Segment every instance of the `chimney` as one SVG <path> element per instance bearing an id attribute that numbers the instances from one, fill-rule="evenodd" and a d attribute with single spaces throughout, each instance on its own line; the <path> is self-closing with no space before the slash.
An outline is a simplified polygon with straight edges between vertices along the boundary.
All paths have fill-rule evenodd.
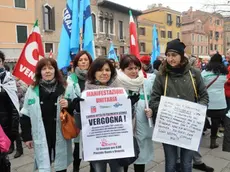
<path id="1" fill-rule="evenodd" d="M 191 5 L 189 11 L 193 12 L 191 11 L 193 11 L 193 7 Z"/>
<path id="2" fill-rule="evenodd" d="M 168 9 L 171 7 L 167 6 Z"/>
<path id="3" fill-rule="evenodd" d="M 162 7 L 162 4 L 160 3 L 159 2 L 158 7 Z"/>

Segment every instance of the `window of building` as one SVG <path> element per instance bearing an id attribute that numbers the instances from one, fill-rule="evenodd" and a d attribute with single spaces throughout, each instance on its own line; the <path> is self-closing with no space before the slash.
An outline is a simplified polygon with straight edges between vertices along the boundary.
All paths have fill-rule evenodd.
<path id="1" fill-rule="evenodd" d="M 172 31 L 168 31 L 168 38 L 172 39 Z"/>
<path id="2" fill-rule="evenodd" d="M 201 54 L 203 54 L 203 46 L 201 46 Z"/>
<path id="3" fill-rule="evenodd" d="M 213 31 L 210 31 L 210 36 L 209 34 L 211 40 L 213 37 Z"/>
<path id="4" fill-rule="evenodd" d="M 25 0 L 14 0 L 15 6 L 17 8 L 26 8 L 26 4 Z"/>
<path id="5" fill-rule="evenodd" d="M 92 13 L 91 15 L 92 17 L 93 31 L 93 33 L 96 33 L 96 18 L 95 14 Z"/>
<path id="6" fill-rule="evenodd" d="M 145 28 L 144 27 L 140 27 L 139 32 L 140 30 L 140 35 L 146 36 L 145 35 Z"/>
<path id="7" fill-rule="evenodd" d="M 194 34 L 192 34 L 192 41 L 194 41 Z"/>
<path id="8" fill-rule="evenodd" d="M 103 17 L 101 17 L 99 18 L 100 28 L 100 32 L 104 32 L 104 22 L 103 24 L 104 20 L 103 22 Z"/>
<path id="9" fill-rule="evenodd" d="M 51 49 L 53 52 L 53 43 L 45 43 L 45 53 L 50 53 Z"/>
<path id="10" fill-rule="evenodd" d="M 210 50 L 213 50 L 213 44 L 210 44 Z"/>
<path id="11" fill-rule="evenodd" d="M 54 6 L 52 9 L 49 5 L 45 5 L 44 7 L 43 5 L 43 14 L 44 30 L 47 31 L 54 31 L 55 29 L 55 11 Z"/>
<path id="12" fill-rule="evenodd" d="M 177 38 L 180 38 L 180 32 L 177 32 Z"/>
<path id="13" fill-rule="evenodd" d="M 172 15 L 171 14 L 167 14 L 167 21 L 168 25 L 171 25 L 172 23 Z"/>
<path id="14" fill-rule="evenodd" d="M 197 48 L 197 54 L 201 53 L 200 52 L 200 46 L 197 46 L 198 50 Z"/>
<path id="15" fill-rule="evenodd" d="M 124 54 L 124 46 L 120 46 L 120 54 Z"/>
<path id="16" fill-rule="evenodd" d="M 176 19 L 176 25 L 179 27 L 181 25 L 180 16 L 177 16 Z"/>
<path id="17" fill-rule="evenodd" d="M 206 45 L 206 50 L 205 54 L 208 54 L 208 47 Z"/>
<path id="18" fill-rule="evenodd" d="M 117 56 L 117 54 L 118 50 L 116 49 L 118 48 L 114 48 L 114 50 Z"/>
<path id="19" fill-rule="evenodd" d="M 216 20 L 216 25 L 220 25 L 220 20 Z"/>
<path id="20" fill-rule="evenodd" d="M 219 32 L 215 32 L 215 38 L 216 40 L 219 39 Z"/>
<path id="21" fill-rule="evenodd" d="M 20 43 L 25 43 L 27 40 L 27 35 L 28 31 L 27 30 L 27 26 L 16 25 L 18 26 L 16 26 L 17 34 L 17 42 Z"/>
<path id="22" fill-rule="evenodd" d="M 145 50 L 145 43 L 141 42 L 143 43 L 140 43 L 140 48 L 141 52 L 145 52 L 146 48 Z"/>
<path id="23" fill-rule="evenodd" d="M 105 32 L 107 36 L 109 33 L 109 21 L 106 17 L 105 20 Z"/>
<path id="24" fill-rule="evenodd" d="M 213 50 L 218 50 L 218 46 L 219 45 L 215 44 L 215 49 Z"/>
<path id="25" fill-rule="evenodd" d="M 194 47 L 195 46 L 191 46 L 191 50 L 192 54 L 195 54 Z"/>
<path id="26" fill-rule="evenodd" d="M 113 19 L 110 19 L 110 33 L 113 34 L 114 32 L 114 24 Z"/>
<path id="27" fill-rule="evenodd" d="M 121 39 L 125 38 L 123 36 L 123 21 L 119 21 L 119 38 Z"/>
<path id="28" fill-rule="evenodd" d="M 102 51 L 101 55 L 104 56 L 108 55 L 107 54 L 106 49 L 106 47 L 102 47 L 101 49 Z"/>
<path id="29" fill-rule="evenodd" d="M 161 38 L 166 38 L 166 34 L 165 31 L 161 31 Z"/>

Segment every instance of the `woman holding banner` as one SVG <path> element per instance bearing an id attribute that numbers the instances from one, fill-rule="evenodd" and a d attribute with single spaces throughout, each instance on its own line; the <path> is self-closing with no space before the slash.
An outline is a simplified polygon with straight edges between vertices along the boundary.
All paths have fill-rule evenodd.
<path id="1" fill-rule="evenodd" d="M 88 70 L 93 60 L 92 59 L 91 55 L 86 51 L 80 51 L 75 57 L 73 61 L 74 73 L 71 74 L 67 79 L 68 84 L 70 84 L 74 86 L 76 94 L 80 97 L 81 96 L 81 92 L 85 89 L 85 84 L 87 76 Z M 73 155 L 74 160 L 73 163 L 73 172 L 79 172 L 79 171 L 81 160 L 79 157 L 79 142 L 80 134 L 78 137 L 74 139 L 75 145 Z M 93 169 L 90 163 L 90 172 L 93 172 Z M 79 118 L 78 120 L 75 121 L 79 121 Z"/>
<path id="2" fill-rule="evenodd" d="M 151 92 L 154 79 L 155 79 L 155 74 L 148 74 L 148 79 L 144 78 L 143 72 L 141 69 L 141 64 L 140 60 L 136 57 L 132 55 L 125 55 L 120 62 L 120 69 L 118 72 L 118 78 L 121 82 L 123 86 L 130 95 L 135 94 L 140 94 L 140 98 L 138 102 L 134 106 L 134 112 L 133 114 L 135 118 L 134 131 L 134 136 L 136 137 L 139 147 L 140 151 L 138 159 L 134 162 L 134 168 L 135 172 L 145 172 L 145 165 L 153 160 L 153 153 L 154 153 L 152 137 L 153 128 L 149 128 L 148 119 L 152 117 L 152 110 L 146 108 L 145 98 L 143 88 L 146 92 L 148 97 L 150 97 Z M 128 167 L 125 167 L 125 172 L 128 170 Z"/>
<path id="3" fill-rule="evenodd" d="M 155 115 L 157 114 L 157 110 L 160 102 L 161 96 L 165 96 L 174 98 L 178 98 L 201 104 L 207 106 L 208 102 L 208 95 L 203 81 L 201 76 L 200 71 L 191 67 L 187 59 L 184 54 L 185 45 L 177 39 L 167 43 L 167 46 L 165 54 L 166 56 L 166 61 L 164 61 L 155 79 L 151 96 L 149 106 L 153 110 Z M 163 143 L 163 145 L 165 156 L 165 172 L 176 172 L 177 152 L 178 147 L 168 144 Z M 180 154 L 181 170 L 184 172 L 192 172 L 192 167 L 193 151 L 188 149 L 180 148 Z"/>
<path id="4" fill-rule="evenodd" d="M 28 148 L 30 149 L 34 148 L 35 164 L 35 168 L 38 168 L 38 171 L 42 171 L 51 172 L 51 164 L 54 160 L 54 167 L 57 172 L 66 172 L 68 167 L 72 161 L 72 144 L 71 140 L 67 140 L 63 137 L 61 129 L 60 112 L 61 108 L 67 108 L 67 111 L 69 106 L 73 107 L 71 100 L 75 98 L 75 94 L 74 89 L 71 85 L 67 86 L 67 85 L 58 69 L 57 64 L 55 60 L 51 58 L 44 58 L 37 63 L 35 74 L 35 80 L 33 84 L 28 89 L 25 96 L 24 103 L 21 113 L 23 115 L 21 119 L 22 136 L 23 140 Z M 68 101 L 64 96 L 68 98 Z"/>
<path id="5" fill-rule="evenodd" d="M 85 90 L 98 89 L 102 88 L 119 87 L 123 87 L 117 79 L 117 75 L 116 70 L 112 63 L 111 63 L 109 59 L 103 58 L 96 58 L 98 59 L 94 60 L 88 72 L 88 77 L 85 86 Z M 123 172 L 123 167 L 121 167 L 115 159 L 110 159 L 112 160 L 107 160 L 93 161 L 91 162 L 93 166 L 95 172 L 106 172 L 107 163 L 109 164 L 111 171 L 112 172 Z"/>

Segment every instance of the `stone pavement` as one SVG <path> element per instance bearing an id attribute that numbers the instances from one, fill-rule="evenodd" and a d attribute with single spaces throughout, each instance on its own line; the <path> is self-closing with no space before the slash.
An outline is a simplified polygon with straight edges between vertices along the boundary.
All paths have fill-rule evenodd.
<path id="1" fill-rule="evenodd" d="M 200 151 L 203 157 L 203 161 L 208 165 L 212 166 L 215 170 L 215 172 L 230 172 L 230 153 L 222 152 L 221 147 L 221 146 L 218 148 L 213 150 L 209 149 L 209 134 L 205 135 L 207 136 L 203 136 Z M 12 170 L 12 172 L 32 172 L 34 163 L 33 156 L 33 150 L 28 150 L 26 147 L 24 150 L 24 154 L 22 157 L 15 159 L 13 157 L 14 153 L 10 155 Z M 146 167 L 146 171 L 149 172 L 164 172 L 164 154 L 163 150 L 162 145 L 158 143 L 154 143 L 155 150 L 154 157 L 155 157 L 153 162 L 148 164 Z M 80 172 L 89 172 L 89 166 L 87 162 L 83 162 L 81 165 L 81 169 Z M 134 166 L 130 166 L 129 171 L 130 172 L 134 172 L 133 167 Z M 72 172 L 72 165 L 68 168 L 68 172 Z M 221 138 L 217 141 L 221 144 L 222 142 L 222 138 Z M 197 170 L 193 170 L 193 172 L 200 172 Z"/>

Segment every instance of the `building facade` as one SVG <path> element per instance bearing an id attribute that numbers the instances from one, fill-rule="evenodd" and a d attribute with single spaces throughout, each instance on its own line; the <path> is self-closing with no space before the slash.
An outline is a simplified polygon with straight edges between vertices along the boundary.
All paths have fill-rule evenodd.
<path id="1" fill-rule="evenodd" d="M 227 55 L 228 50 L 230 50 L 230 17 L 225 17 L 224 20 L 224 55 Z"/>
<path id="2" fill-rule="evenodd" d="M 207 56 L 208 54 L 208 36 L 205 32 L 204 30 L 204 26 L 201 20 L 197 19 L 193 20 L 184 20 L 183 16 L 182 18 L 182 25 L 181 30 L 182 36 L 182 40 L 186 46 L 185 52 L 189 55 L 203 56 Z"/>
<path id="3" fill-rule="evenodd" d="M 138 32 L 139 38 L 140 54 L 143 55 L 150 55 L 152 53 L 153 43 L 152 45 L 153 35 L 153 26 L 156 25 L 157 33 L 160 30 L 165 29 L 165 25 L 164 27 L 163 23 L 153 22 L 146 19 L 138 18 Z M 163 42 L 161 37 L 159 37 L 160 48 L 161 47 L 163 47 L 162 42 Z"/>
<path id="4" fill-rule="evenodd" d="M 221 54 L 223 54 L 224 36 L 224 23 L 222 15 L 221 15 L 217 13 L 210 13 L 198 10 L 194 11 L 193 11 L 191 7 L 188 11 L 183 13 L 183 22 L 185 22 L 185 23 L 190 20 L 200 20 L 203 24 L 204 30 L 206 34 L 208 37 L 208 54 L 209 54 L 214 50 L 218 51 Z"/>
<path id="5" fill-rule="evenodd" d="M 0 35 L 0 50 L 4 52 L 6 56 L 6 61 L 12 67 L 12 63 L 16 62 L 26 41 L 28 36 L 30 33 L 34 23 L 35 23 L 35 1 L 33 0 L 1 0 L 0 3 L 0 26 L 1 30 Z"/>
<path id="6" fill-rule="evenodd" d="M 172 9 L 171 9 L 168 7 L 163 7 L 162 4 L 158 4 L 158 6 L 156 6 L 148 10 L 143 11 L 143 14 L 137 18 L 139 18 L 139 20 L 147 20 L 160 26 L 159 28 L 158 26 L 158 35 L 160 47 L 161 54 L 164 54 L 167 44 L 167 42 L 177 38 L 180 38 L 181 36 L 181 13 Z"/>
<path id="7" fill-rule="evenodd" d="M 110 45 L 110 41 L 112 41 L 113 42 L 115 51 L 118 56 L 120 56 L 124 54 L 129 52 L 129 19 L 130 21 L 129 12 L 130 8 L 105 0 L 92 0 L 91 3 L 91 10 L 92 14 L 93 26 L 95 42 L 95 46 L 96 56 L 103 56 L 103 57 L 108 55 Z M 137 21 L 137 16 L 141 14 L 141 12 L 136 10 L 131 9 L 135 21 Z"/>
<path id="8" fill-rule="evenodd" d="M 38 19 L 39 23 L 44 50 L 45 54 L 45 57 L 49 57 L 50 51 L 54 52 L 53 53 L 53 58 L 56 58 L 57 55 L 61 32 L 62 27 L 64 10 L 66 6 L 66 1 L 48 0 L 50 1 L 44 0 L 36 0 L 36 12 L 35 10 L 36 15 L 36 19 Z"/>

